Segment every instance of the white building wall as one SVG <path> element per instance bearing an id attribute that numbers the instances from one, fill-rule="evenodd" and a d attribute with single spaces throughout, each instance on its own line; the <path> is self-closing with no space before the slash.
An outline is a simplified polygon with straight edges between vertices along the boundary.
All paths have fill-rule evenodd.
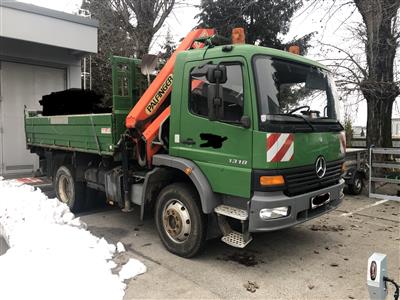
<path id="1" fill-rule="evenodd" d="M 14 176 L 35 171 L 38 165 L 38 157 L 29 153 L 26 149 L 24 131 L 23 113 L 25 105 L 28 109 L 41 109 L 38 101 L 43 95 L 69 88 L 81 88 L 81 60 L 86 55 L 97 52 L 97 21 L 48 9 L 25 3 L 0 0 L 0 152 L 0 175 Z"/>
<path id="2" fill-rule="evenodd" d="M 18 62 L 36 65 L 40 65 L 50 67 L 62 68 L 66 69 L 67 77 L 66 88 L 81 88 L 81 61 L 83 53 L 68 49 L 56 47 L 50 47 L 48 46 L 30 42 L 4 38 L 0 38 L 0 61 Z"/>
<path id="3" fill-rule="evenodd" d="M 73 65 L 75 66 L 70 65 L 67 70 L 67 79 L 68 77 L 67 84 L 67 88 L 81 88 L 81 68 L 80 64 L 78 65 Z"/>

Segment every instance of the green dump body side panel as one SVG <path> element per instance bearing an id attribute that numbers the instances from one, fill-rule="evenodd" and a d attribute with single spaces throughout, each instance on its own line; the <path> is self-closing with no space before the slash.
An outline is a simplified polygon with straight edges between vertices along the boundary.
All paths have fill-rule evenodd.
<path id="1" fill-rule="evenodd" d="M 26 141 L 28 146 L 34 146 L 90 153 L 95 153 L 101 155 L 113 155 L 120 137 L 126 130 L 125 123 L 125 119 L 130 110 L 137 102 L 145 87 L 145 82 L 138 68 L 140 60 L 115 56 L 111 58 L 112 68 L 113 94 L 113 100 L 112 113 L 100 114 L 67 115 L 57 116 L 39 116 L 25 115 L 25 121 Z"/>
<path id="2" fill-rule="evenodd" d="M 113 114 L 93 114 L 91 115 L 77 115 L 55 116 L 44 117 L 38 116 L 30 117 L 26 117 L 25 121 L 25 125 L 27 144 L 31 146 L 41 146 L 50 148 L 101 154 L 102 155 L 112 155 L 114 151 L 115 140 L 112 133 L 114 125 Z"/>

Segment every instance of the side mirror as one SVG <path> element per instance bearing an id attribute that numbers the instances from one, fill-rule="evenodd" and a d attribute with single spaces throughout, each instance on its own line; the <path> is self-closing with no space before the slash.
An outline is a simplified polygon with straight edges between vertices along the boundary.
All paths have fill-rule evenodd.
<path id="1" fill-rule="evenodd" d="M 213 121 L 223 119 L 224 113 L 223 107 L 224 109 L 222 94 L 223 93 L 222 86 L 218 84 L 209 84 L 207 88 L 208 111 L 208 117 L 210 121 Z"/>
<path id="2" fill-rule="evenodd" d="M 210 83 L 222 84 L 226 82 L 227 80 L 227 72 L 226 67 L 227 66 L 218 64 L 219 65 L 213 65 L 208 68 L 206 77 L 207 79 Z"/>
<path id="3" fill-rule="evenodd" d="M 213 121 L 218 120 L 222 120 L 224 117 L 224 108 L 223 93 L 223 89 L 221 85 L 227 81 L 227 73 L 226 66 L 218 64 L 219 65 L 210 64 L 206 64 L 199 67 L 194 68 L 191 72 L 191 77 L 201 77 L 205 76 L 208 82 L 207 91 L 208 115 L 209 120 Z"/>
<path id="4" fill-rule="evenodd" d="M 249 116 L 245 115 L 244 114 L 241 118 L 240 122 L 243 127 L 247 129 L 251 127 L 251 121 Z"/>
<path id="5" fill-rule="evenodd" d="M 227 75 L 226 66 L 224 65 L 205 64 L 205 65 L 194 68 L 191 72 L 191 76 L 196 77 L 200 77 L 205 76 L 208 82 L 211 83 L 222 84 L 226 82 L 227 80 Z"/>

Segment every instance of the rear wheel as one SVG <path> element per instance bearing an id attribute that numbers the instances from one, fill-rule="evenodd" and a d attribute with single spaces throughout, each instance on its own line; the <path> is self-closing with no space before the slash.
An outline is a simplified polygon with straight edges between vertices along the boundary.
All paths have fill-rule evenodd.
<path id="1" fill-rule="evenodd" d="M 174 183 L 164 188 L 159 195 L 156 205 L 155 214 L 156 225 L 161 239 L 165 247 L 171 252 L 182 257 L 192 257 L 200 253 L 204 247 L 206 239 L 206 225 L 207 227 L 206 217 L 202 212 L 199 202 L 198 195 L 194 189 L 189 185 L 185 183 Z"/>
<path id="2" fill-rule="evenodd" d="M 86 188 L 84 182 L 77 182 L 74 177 L 70 166 L 60 166 L 57 170 L 56 174 L 54 178 L 54 188 L 58 199 L 62 202 L 68 205 L 68 206 L 72 212 L 79 212 L 85 208 L 86 200 L 85 198 L 86 194 Z"/>

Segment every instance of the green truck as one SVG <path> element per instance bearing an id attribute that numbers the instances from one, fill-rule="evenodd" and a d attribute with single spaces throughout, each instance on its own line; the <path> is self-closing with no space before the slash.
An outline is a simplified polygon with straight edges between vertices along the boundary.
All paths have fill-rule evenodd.
<path id="1" fill-rule="evenodd" d="M 145 103 L 147 111 L 158 106 L 156 113 L 137 123 L 134 128 L 128 128 L 126 121 L 132 109 L 142 102 L 144 81 L 140 73 L 140 60 L 117 57 L 113 57 L 113 107 L 111 113 L 74 115 L 41 116 L 39 112 L 25 111 L 26 144 L 29 149 L 40 157 L 41 172 L 52 178 L 57 197 L 76 212 L 86 206 L 90 189 L 103 192 L 108 203 L 118 205 L 126 212 L 136 205 L 142 218 L 153 215 L 162 242 L 169 251 L 183 257 L 192 257 L 200 252 L 208 239 L 219 237 L 227 244 L 242 248 L 251 241 L 253 233 L 283 229 L 324 214 L 338 207 L 343 198 L 343 181 L 341 177 L 345 151 L 343 128 L 338 119 L 338 99 L 332 77 L 326 67 L 316 62 L 288 52 L 246 44 L 213 45 L 211 39 L 204 38 L 195 41 L 205 43 L 204 47 L 179 51 L 174 57 L 172 74 L 168 75 L 173 90 L 160 106 L 155 96 Z M 153 130 L 157 134 L 151 142 L 146 134 L 139 133 Z M 162 80 L 160 95 L 168 82 Z"/>

